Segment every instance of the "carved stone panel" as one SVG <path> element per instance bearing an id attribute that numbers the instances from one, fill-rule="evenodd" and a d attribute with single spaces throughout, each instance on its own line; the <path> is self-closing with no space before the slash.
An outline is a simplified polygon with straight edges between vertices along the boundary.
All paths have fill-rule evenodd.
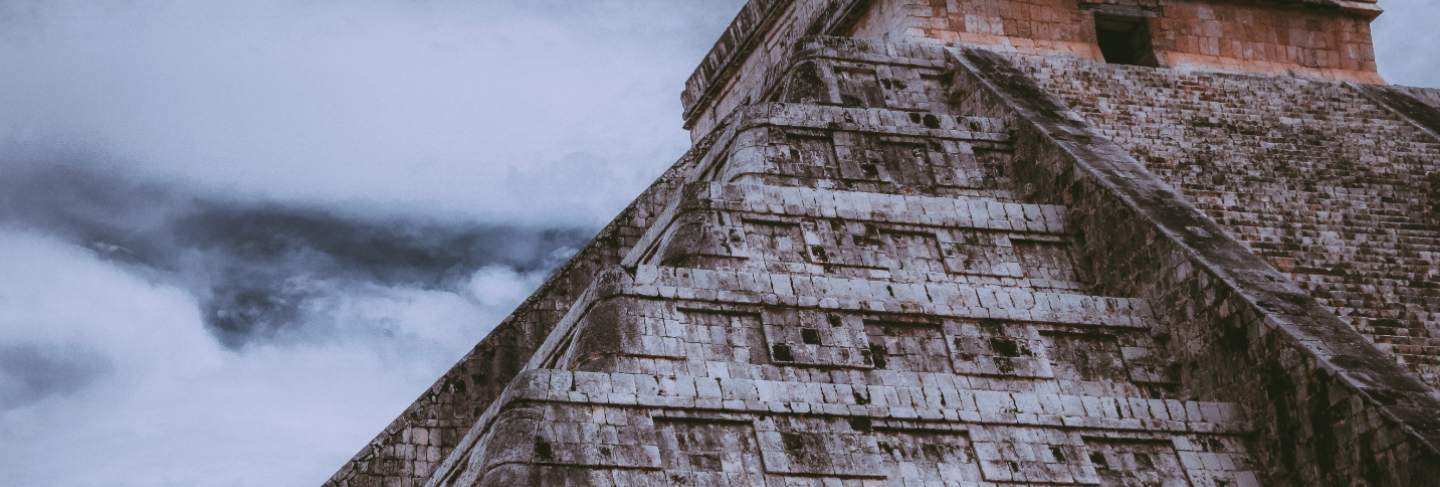
<path id="1" fill-rule="evenodd" d="M 1104 485 L 1131 487 L 1151 486 L 1178 487 L 1187 487 L 1191 485 L 1172 442 L 1167 440 L 1144 440 L 1097 438 L 1085 438 L 1085 444 L 1089 451 L 1089 458 Z"/>
<path id="2" fill-rule="evenodd" d="M 982 480 L 970 440 L 963 432 L 910 430 L 875 431 L 874 440 L 885 464 L 891 485 L 968 485 Z"/>
<path id="3" fill-rule="evenodd" d="M 885 478 L 884 461 L 873 437 L 862 431 L 857 431 L 838 421 L 808 417 L 771 417 L 758 420 L 756 424 L 757 435 L 766 471 L 772 474 L 881 479 Z"/>
<path id="4" fill-rule="evenodd" d="M 1115 337 L 1096 333 L 1087 334 L 1059 332 L 1042 333 L 1053 373 L 1056 379 L 1071 381 L 1122 382 L 1129 380 L 1129 374 L 1119 346 Z"/>
<path id="5" fill-rule="evenodd" d="M 765 314 L 764 335 L 768 345 L 771 363 L 829 367 L 870 368 L 873 364 L 870 352 L 872 346 L 863 328 L 859 326 L 852 320 L 840 320 L 837 315 L 811 311 L 773 310 Z"/>
<path id="6" fill-rule="evenodd" d="M 865 107 L 885 107 L 885 96 L 875 70 L 870 68 L 852 68 L 840 67 L 835 70 L 838 91 L 841 104 L 846 106 Z"/>
<path id="7" fill-rule="evenodd" d="M 895 317 L 881 317 L 863 320 L 866 333 L 869 338 L 869 353 L 875 368 L 916 372 L 952 372 L 951 360 L 942 324 L 930 320 Z"/>
<path id="8" fill-rule="evenodd" d="M 747 486 L 762 487 L 766 485 L 754 428 L 748 421 L 727 421 L 685 418 L 655 418 L 661 461 L 673 485 L 708 486 L 718 487 Z"/>
<path id="9" fill-rule="evenodd" d="M 995 321 L 962 321 L 951 325 L 954 369 L 957 373 L 987 376 L 998 376 L 1040 378 L 1054 377 L 1045 353 L 1045 343 L 1033 328 L 1024 324 Z"/>

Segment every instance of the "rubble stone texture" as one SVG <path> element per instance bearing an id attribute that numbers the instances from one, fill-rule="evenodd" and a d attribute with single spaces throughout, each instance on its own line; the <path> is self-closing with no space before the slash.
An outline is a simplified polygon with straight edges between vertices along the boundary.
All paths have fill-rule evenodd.
<path id="1" fill-rule="evenodd" d="M 335 486 L 684 485 L 1164 485 L 1433 485 L 1440 471 L 1440 91 L 1377 84 L 1367 28 L 1379 7 L 1361 0 L 1227 1 L 1115 0 L 751 0 L 684 87 L 685 121 L 696 140 L 694 148 L 330 480 Z M 1138 19 L 1147 26 L 1157 67 L 1107 65 L 1096 38 L 1096 16 Z"/>

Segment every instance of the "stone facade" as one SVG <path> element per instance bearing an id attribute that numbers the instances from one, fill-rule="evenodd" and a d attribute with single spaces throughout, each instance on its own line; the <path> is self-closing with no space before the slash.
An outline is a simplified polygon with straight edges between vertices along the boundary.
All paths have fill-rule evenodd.
<path id="1" fill-rule="evenodd" d="M 1378 13 L 1372 2 L 1342 2 L 1302 10 L 1279 2 L 1226 2 L 1188 0 L 903 0 L 872 9 L 858 24 L 853 35 L 858 37 L 899 40 L 924 39 L 1033 54 L 1066 55 L 1104 61 L 1096 37 L 1095 13 L 1143 19 L 1151 34 L 1151 44 L 1160 65 L 1181 69 L 1304 75 L 1367 82 L 1378 82 L 1368 22 Z"/>
<path id="2" fill-rule="evenodd" d="M 1167 71 L 1029 57 L 1020 63 L 1046 90 L 1063 98 L 1107 137 L 1119 144 L 1262 257 L 1435 387 L 1440 385 L 1440 243 L 1440 229 L 1430 216 L 1431 189 L 1421 182 L 1440 169 L 1440 140 L 1345 84 L 1283 77 L 1271 78 Z"/>
<path id="3" fill-rule="evenodd" d="M 1081 241 L 1086 243 L 1102 285 L 1146 297 L 1167 327 L 1169 354 L 1179 359 L 1182 390 L 1194 397 L 1224 397 L 1240 401 L 1254 428 L 1250 443 L 1256 462 L 1265 466 L 1269 483 L 1284 485 L 1424 485 L 1437 474 L 1436 436 L 1440 431 L 1434 390 L 1407 373 L 1327 309 L 1220 227 L 1119 146 L 1088 126 L 1007 59 L 993 53 L 967 51 L 956 84 L 977 88 L 963 105 L 971 112 L 1010 111 L 1021 121 L 1016 150 L 1017 176 L 1030 193 L 1069 202 L 1084 211 L 1074 214 Z"/>
<path id="4" fill-rule="evenodd" d="M 1338 82 L 1374 79 L 1367 32 L 1375 5 L 1356 1 L 980 0 L 755 0 L 746 6 L 685 87 L 686 122 L 698 142 L 677 164 L 330 481 L 336 486 L 421 485 L 1423 485 L 1440 475 L 1440 310 L 1436 309 L 1440 224 L 1439 91 Z M 1178 39 L 1257 23 L 1284 31 L 1287 45 L 1188 65 L 1245 74 L 1104 65 L 1094 38 L 1094 13 L 1147 15 L 1164 62 L 1185 58 Z M 1309 48 L 1350 52 L 1325 65 Z"/>
<path id="5" fill-rule="evenodd" d="M 1259 482 L 1242 439 L 1250 428 L 1234 403 L 1182 399 L 1175 394 L 1177 369 L 1155 341 L 1155 321 L 1146 301 L 1094 294 L 1075 262 L 1065 206 L 1029 203 L 1010 191 L 1010 127 L 1001 119 L 953 115 L 933 98 L 923 111 L 842 106 L 855 97 L 889 107 L 930 92 L 944 99 L 938 70 L 862 62 L 867 45 L 833 41 L 824 60 L 802 70 L 817 82 L 781 93 L 821 104 L 758 104 L 739 112 L 677 200 L 625 263 L 603 276 L 530 362 L 536 367 L 507 392 L 507 405 L 490 409 L 432 481 L 442 485 L 557 483 L 748 485 L 763 483 L 1093 483 L 1188 479 L 1201 485 L 1255 485 Z M 886 73 L 869 81 L 846 81 L 860 68 Z"/>

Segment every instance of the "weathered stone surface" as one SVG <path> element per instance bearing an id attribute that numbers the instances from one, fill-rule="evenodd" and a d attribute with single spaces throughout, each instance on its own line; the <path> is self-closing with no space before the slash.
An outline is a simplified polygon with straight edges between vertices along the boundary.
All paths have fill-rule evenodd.
<path id="1" fill-rule="evenodd" d="M 1374 3 L 1344 0 L 1222 2 L 1159 0 L 931 2 L 927 0 L 755 1 L 748 5 L 687 84 L 683 101 L 697 147 L 331 481 L 336 485 L 1316 485 L 1423 485 L 1440 475 L 1439 334 L 1440 227 L 1436 91 L 1317 80 L 1105 65 L 1094 56 L 1093 12 L 1155 16 L 1170 61 L 1186 56 L 1186 36 L 1219 37 L 1250 24 L 1266 26 L 1243 41 L 1281 43 L 1220 52 L 1202 64 L 1216 70 L 1370 80 L 1368 22 Z M 1298 18 L 1305 28 L 1273 37 Z"/>
<path id="2" fill-rule="evenodd" d="M 998 119 L 861 107 L 767 104 L 740 111 L 670 207 L 621 266 L 597 281 L 532 358 L 531 366 L 481 418 L 436 475 L 437 486 L 557 480 L 583 469 L 585 481 L 680 483 L 817 481 L 1098 483 L 1102 480 L 1198 479 L 1204 484 L 1255 482 L 1258 476 L 1242 438 L 1252 430 L 1237 405 L 1228 402 L 1194 401 L 1177 394 L 1176 367 L 1155 341 L 1156 326 L 1147 301 L 1093 294 L 1075 263 L 1065 206 L 1027 203 L 1010 190 L 1013 145 L 1008 124 Z M 591 444 L 572 432 L 623 424 L 635 438 Z M 894 83 L 879 83 L 871 101 L 893 100 Z M 984 165 L 975 156 L 977 146 L 990 153 Z"/>
<path id="3" fill-rule="evenodd" d="M 1099 61 L 1105 60 L 1097 43 L 1094 15 L 1098 13 L 1144 18 L 1151 34 L 1151 43 L 1160 64 L 1179 68 L 1279 74 L 1303 74 L 1335 79 L 1378 82 L 1368 22 L 1379 13 L 1373 1 L 1361 2 L 1323 0 L 1301 1 L 1107 0 L 902 0 L 883 3 L 886 7 L 871 9 L 858 23 L 853 35 L 866 38 L 910 37 L 1035 54 L 1074 56 Z"/>
<path id="4" fill-rule="evenodd" d="M 1147 169 L 1171 184 L 1234 235 L 1385 350 L 1433 385 L 1440 385 L 1440 236 L 1440 229 L 1429 216 L 1430 194 L 1424 178 L 1440 169 L 1440 140 L 1345 84 L 1321 81 L 1175 72 L 1083 63 L 1058 59 L 1020 59 L 1021 64 L 1049 92 L 1062 96 L 1076 111 L 1145 164 Z M 1423 105 L 1404 108 L 1418 116 L 1437 111 Z M 1391 94 L 1380 86 L 1359 89 Z"/>
<path id="5" fill-rule="evenodd" d="M 961 105 L 977 112 L 1012 111 L 1025 123 L 1017 140 L 1016 159 L 1031 161 L 1016 170 L 1033 194 L 1070 202 L 1073 207 L 1088 210 L 1072 215 L 1091 222 L 1077 231 L 1093 249 L 1085 253 L 1107 270 L 1097 274 L 1103 287 L 1147 297 L 1156 307 L 1157 317 L 1170 324 L 1169 354 L 1182 361 L 1181 380 L 1183 393 L 1197 397 L 1225 397 L 1244 401 L 1257 429 L 1252 443 L 1272 482 L 1300 485 L 1420 485 L 1436 475 L 1440 465 L 1440 402 L 1430 395 L 1435 391 L 1403 371 L 1359 335 L 1198 211 L 1118 146 L 1097 134 L 998 54 L 969 51 L 958 57 L 966 69 L 957 71 L 957 86 L 969 88 Z"/>

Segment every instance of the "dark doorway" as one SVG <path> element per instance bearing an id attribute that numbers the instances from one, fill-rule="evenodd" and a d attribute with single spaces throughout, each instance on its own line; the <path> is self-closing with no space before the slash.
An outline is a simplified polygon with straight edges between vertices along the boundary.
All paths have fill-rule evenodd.
<path id="1" fill-rule="evenodd" d="M 1158 61 L 1153 49 L 1147 19 L 1143 17 L 1133 17 L 1096 14 L 1095 19 L 1098 43 L 1106 63 L 1117 64 L 1152 66 L 1158 66 Z"/>

